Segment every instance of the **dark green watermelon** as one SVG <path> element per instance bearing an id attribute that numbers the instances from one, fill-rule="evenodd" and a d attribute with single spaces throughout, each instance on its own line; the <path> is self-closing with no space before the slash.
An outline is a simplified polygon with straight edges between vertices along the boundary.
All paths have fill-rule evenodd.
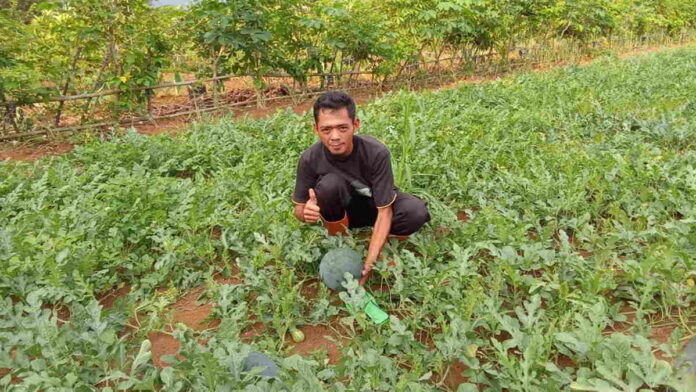
<path id="1" fill-rule="evenodd" d="M 354 250 L 349 248 L 339 248 L 327 252 L 322 259 L 319 268 L 320 276 L 324 283 L 330 288 L 335 290 L 344 291 L 345 289 L 342 284 L 344 281 L 344 275 L 347 271 L 356 279 L 360 279 L 362 275 L 363 260 L 360 254 Z"/>
<path id="2" fill-rule="evenodd" d="M 244 360 L 243 366 L 243 370 L 247 372 L 251 371 L 253 368 L 258 367 L 264 368 L 262 372 L 258 375 L 270 378 L 279 378 L 279 368 L 271 358 L 257 351 L 251 351 Z"/>

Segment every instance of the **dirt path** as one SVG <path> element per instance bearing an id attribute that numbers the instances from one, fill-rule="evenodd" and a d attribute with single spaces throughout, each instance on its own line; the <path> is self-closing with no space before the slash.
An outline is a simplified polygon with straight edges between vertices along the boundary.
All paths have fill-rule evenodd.
<path id="1" fill-rule="evenodd" d="M 49 141 L 39 144 L 34 141 L 26 144 L 0 144 L 0 161 L 34 161 L 44 157 L 53 156 L 72 151 L 74 144 L 66 141 Z M 287 99 L 280 99 L 272 102 L 263 108 L 252 106 L 235 108 L 231 112 L 237 117 L 263 118 L 285 109 L 289 108 L 299 115 L 311 109 L 315 98 L 309 98 L 297 103 L 288 97 Z M 153 135 L 163 133 L 174 135 L 179 131 L 187 128 L 196 118 L 183 116 L 164 121 L 160 121 L 156 124 L 143 124 L 134 126 L 137 131 L 144 134 Z M 452 83 L 429 85 L 424 89 L 439 90 L 454 88 L 465 83 L 479 83 L 509 76 L 510 73 L 488 76 L 477 76 L 460 80 Z M 654 46 L 638 48 L 619 54 L 619 58 L 623 59 L 629 57 L 670 49 L 686 47 L 693 45 L 693 43 L 658 46 Z M 351 93 L 357 104 L 364 104 L 382 96 L 385 92 L 372 89 L 368 91 L 358 91 Z M 535 66 L 531 72 L 543 72 L 571 63 L 567 60 L 542 66 Z M 588 57 L 576 63 L 583 65 L 590 63 L 596 59 Z"/>

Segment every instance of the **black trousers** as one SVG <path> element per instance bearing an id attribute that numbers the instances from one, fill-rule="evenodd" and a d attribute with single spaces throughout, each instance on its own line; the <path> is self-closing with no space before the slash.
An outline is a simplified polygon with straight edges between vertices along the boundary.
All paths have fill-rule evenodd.
<path id="1" fill-rule="evenodd" d="M 373 226 L 377 217 L 377 210 L 373 197 L 367 197 L 357 194 L 347 180 L 337 174 L 326 174 L 320 178 L 315 188 L 316 195 L 321 214 L 324 219 L 331 222 L 341 220 L 347 211 L 349 222 L 349 228 L 355 228 Z M 393 215 L 390 234 L 399 235 L 411 235 L 431 219 L 425 202 L 410 194 L 397 192 L 397 197 L 392 205 Z"/>

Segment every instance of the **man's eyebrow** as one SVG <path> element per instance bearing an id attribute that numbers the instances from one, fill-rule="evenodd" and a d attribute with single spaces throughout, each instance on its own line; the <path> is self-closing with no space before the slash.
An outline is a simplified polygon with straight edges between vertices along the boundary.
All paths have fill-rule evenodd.
<path id="1" fill-rule="evenodd" d="M 350 125 L 347 123 L 340 123 L 342 124 L 330 125 L 325 125 L 318 128 L 323 129 L 325 129 L 337 127 L 346 127 Z"/>

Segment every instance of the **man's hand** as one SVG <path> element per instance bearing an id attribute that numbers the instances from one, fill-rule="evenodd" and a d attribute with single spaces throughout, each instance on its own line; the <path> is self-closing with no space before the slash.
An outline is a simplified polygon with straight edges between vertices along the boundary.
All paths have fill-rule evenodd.
<path id="1" fill-rule="evenodd" d="M 359 283 L 360 286 L 364 286 L 371 273 L 373 267 L 373 263 L 370 263 L 366 262 L 363 268 L 362 273 L 362 277 Z"/>
<path id="2" fill-rule="evenodd" d="M 304 221 L 308 223 L 316 223 L 320 218 L 320 208 L 319 208 L 316 196 L 314 189 L 310 188 L 309 191 L 309 199 L 306 203 L 304 207 L 303 214 Z"/>
<path id="3" fill-rule="evenodd" d="M 388 236 L 388 234 L 391 228 L 391 223 L 393 215 L 393 211 L 391 205 L 383 208 L 379 208 L 372 235 L 370 241 L 367 255 L 362 272 L 362 277 L 359 283 L 361 286 L 365 284 L 379 256 Z"/>

